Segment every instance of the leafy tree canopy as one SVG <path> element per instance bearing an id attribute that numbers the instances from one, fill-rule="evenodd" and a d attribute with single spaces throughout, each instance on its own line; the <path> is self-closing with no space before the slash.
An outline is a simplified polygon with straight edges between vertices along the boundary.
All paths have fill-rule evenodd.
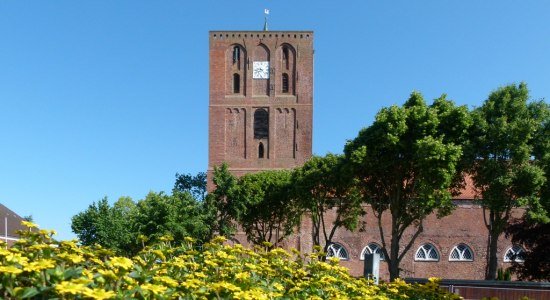
<path id="1" fill-rule="evenodd" d="M 270 170 L 257 173 L 253 173 L 242 176 L 238 181 L 234 196 L 233 204 L 235 207 L 234 211 L 239 214 L 234 217 L 247 235 L 248 239 L 255 244 L 260 245 L 264 242 L 268 242 L 276 246 L 292 233 L 299 223 L 302 212 L 290 194 L 291 186 L 291 172 L 286 170 Z"/>
<path id="2" fill-rule="evenodd" d="M 481 204 L 487 211 L 485 222 L 489 236 L 487 279 L 495 279 L 497 270 L 497 256 L 498 238 L 504 231 L 510 220 L 512 209 L 516 207 L 526 206 L 531 208 L 531 213 L 540 217 L 544 217 L 541 200 L 540 192 L 546 180 L 544 172 L 534 153 L 534 143 L 537 139 L 537 133 L 541 128 L 542 117 L 547 114 L 544 107 L 541 103 L 528 103 L 529 93 L 526 84 L 522 83 L 518 85 L 513 84 L 499 88 L 490 94 L 487 100 L 473 112 L 474 122 L 471 139 L 467 153 L 472 158 L 473 162 L 469 171 L 481 199 Z"/>
<path id="3" fill-rule="evenodd" d="M 472 122 L 466 107 L 458 107 L 444 95 L 428 106 L 420 93 L 414 91 L 402 107 L 394 106 L 384 108 L 377 114 L 374 124 L 361 130 L 355 139 L 347 143 L 344 150 L 347 160 L 354 175 L 359 182 L 358 186 L 365 202 L 371 205 L 374 215 L 377 216 L 384 254 L 387 259 L 391 280 L 399 277 L 399 264 L 423 229 L 423 220 L 435 210 L 440 217 L 449 214 L 453 207 L 451 200 L 450 188 L 460 182 L 462 178 L 459 174 L 462 167 L 462 149 L 460 144 L 466 140 L 468 129 Z M 387 229 L 382 224 L 383 213 L 389 213 L 391 218 L 390 241 L 386 241 Z M 415 228 L 414 232 L 401 248 L 405 231 L 411 227 Z"/>
<path id="4" fill-rule="evenodd" d="M 365 214 L 361 206 L 361 199 L 355 187 L 353 179 L 343 163 L 343 156 L 328 153 L 325 157 L 313 156 L 301 167 L 295 169 L 292 176 L 292 181 L 295 186 L 293 192 L 302 210 L 308 213 L 311 219 L 313 227 L 313 241 L 315 245 L 322 246 L 326 252 L 338 228 L 344 228 L 351 231 L 355 230 L 361 225 L 360 218 Z"/>

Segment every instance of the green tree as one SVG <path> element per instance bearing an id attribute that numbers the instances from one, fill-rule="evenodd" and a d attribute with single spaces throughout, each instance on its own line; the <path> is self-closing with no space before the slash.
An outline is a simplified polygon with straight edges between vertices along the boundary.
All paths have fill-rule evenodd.
<path id="1" fill-rule="evenodd" d="M 322 246 L 326 253 L 338 228 L 344 228 L 353 232 L 360 226 L 360 219 L 364 214 L 361 204 L 361 198 L 354 186 L 353 181 L 346 169 L 341 155 L 328 154 L 323 157 L 313 155 L 303 166 L 296 169 L 293 173 L 292 181 L 295 186 L 294 193 L 302 210 L 308 214 L 311 219 L 313 227 L 312 234 L 314 245 Z"/>
<path id="2" fill-rule="evenodd" d="M 176 173 L 176 179 L 173 190 L 181 192 L 187 191 L 196 199 L 202 201 L 206 198 L 207 178 L 205 172 L 200 172 L 194 176 L 190 174 L 182 174 Z"/>
<path id="3" fill-rule="evenodd" d="M 512 221 L 512 223 L 506 230 L 506 235 L 511 235 L 513 243 L 523 245 L 526 250 L 523 263 L 513 262 L 512 269 L 518 276 L 522 280 L 550 280 L 550 242 L 550 137 L 550 105 L 543 102 L 537 102 L 529 106 L 533 116 L 538 120 L 539 127 L 534 134 L 533 143 L 533 163 L 540 167 L 544 171 L 545 177 L 545 181 L 539 193 L 539 200 L 528 203 L 526 214 L 521 219 Z"/>
<path id="4" fill-rule="evenodd" d="M 127 197 L 122 197 L 115 202 L 113 206 L 110 206 L 106 197 L 96 203 L 92 203 L 86 210 L 72 217 L 71 229 L 77 235 L 80 241 L 84 245 L 89 245 L 98 244 L 104 247 L 111 249 L 120 254 L 130 254 L 135 247 L 136 235 L 131 230 L 135 205 L 131 198 Z"/>
<path id="5" fill-rule="evenodd" d="M 262 245 L 263 242 L 268 242 L 276 246 L 292 233 L 300 221 L 301 211 L 293 199 L 290 194 L 291 184 L 291 172 L 286 170 L 270 170 L 257 173 L 246 174 L 239 179 L 235 190 L 233 202 L 234 211 L 239 213 L 235 218 L 246 234 L 249 241 L 257 245 Z"/>
<path id="6" fill-rule="evenodd" d="M 540 200 L 539 193 L 544 182 L 544 173 L 540 166 L 533 160 L 533 144 L 539 121 L 535 113 L 537 104 L 528 104 L 529 93 L 526 84 L 504 86 L 491 93 L 483 105 L 474 111 L 474 123 L 469 154 L 474 160 L 470 171 L 475 186 L 481 197 L 481 204 L 484 209 L 484 219 L 488 232 L 488 256 L 486 275 L 486 279 L 496 279 L 498 262 L 497 255 L 498 239 L 509 223 L 513 209 L 522 206 L 528 206 L 532 208 L 540 207 Z"/>
<path id="7" fill-rule="evenodd" d="M 189 192 L 182 192 L 174 191 L 173 195 L 167 195 L 162 192 L 158 193 L 151 192 L 142 200 L 138 202 L 133 220 L 133 226 L 135 233 L 146 237 L 148 243 L 154 243 L 164 236 L 170 236 L 177 241 L 182 241 L 184 237 L 192 237 L 202 242 L 208 238 L 209 227 L 206 222 L 201 203 L 194 198 Z"/>
<path id="8" fill-rule="evenodd" d="M 233 195 L 236 189 L 237 179 L 229 172 L 228 165 L 224 163 L 222 165 L 214 167 L 213 178 L 213 182 L 215 185 L 215 189 L 207 195 L 204 204 L 204 211 L 206 215 L 207 222 L 210 226 L 210 232 L 209 236 L 220 235 L 229 238 L 235 233 L 236 229 L 234 222 L 234 216 L 238 215 L 233 204 Z"/>
<path id="9" fill-rule="evenodd" d="M 377 220 L 384 254 L 387 262 L 391 281 L 399 277 L 401 261 L 414 243 L 416 239 L 423 230 L 423 222 L 428 215 L 437 212 L 438 217 L 448 215 L 453 208 L 450 188 L 458 183 L 461 177 L 456 174 L 460 172 L 461 150 L 460 142 L 464 140 L 471 121 L 466 107 L 457 107 L 443 96 L 435 101 L 431 107 L 426 104 L 420 93 L 414 92 L 402 107 L 392 106 L 379 111 L 373 124 L 361 130 L 356 138 L 346 144 L 344 151 L 353 173 L 358 180 L 358 184 L 364 201 L 370 205 Z M 389 231 L 382 221 L 387 215 L 390 219 Z M 410 236 L 405 233 L 409 229 Z"/>

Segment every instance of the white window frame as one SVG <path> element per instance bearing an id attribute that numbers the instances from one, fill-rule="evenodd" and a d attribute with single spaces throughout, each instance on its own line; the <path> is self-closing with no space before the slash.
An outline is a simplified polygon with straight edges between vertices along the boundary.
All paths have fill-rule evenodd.
<path id="1" fill-rule="evenodd" d="M 470 262 L 474 260 L 474 253 L 472 249 L 467 245 L 463 243 L 459 244 L 454 247 L 453 248 L 449 254 L 449 261 Z M 455 251 L 457 252 L 458 256 L 458 258 L 453 258 L 452 256 Z M 469 252 L 471 258 L 467 258 L 465 254 L 467 253 L 465 252 Z"/>
<path id="2" fill-rule="evenodd" d="M 415 253 L 415 261 L 417 261 L 436 262 L 440 260 L 440 256 L 439 252 L 435 246 L 430 243 L 426 243 L 421 245 Z M 435 253 L 437 257 L 438 258 L 434 258 L 430 257 L 430 253 Z M 419 259 L 418 255 L 421 250 L 424 256 L 423 259 L 421 256 Z"/>
<path id="3" fill-rule="evenodd" d="M 505 251 L 503 259 L 504 262 L 520 262 L 520 263 L 525 261 L 524 258 L 520 258 L 516 257 L 514 259 L 510 259 L 508 254 L 510 253 L 511 254 L 510 256 L 521 254 L 525 255 L 525 250 L 522 246 L 518 245 L 514 245 L 510 247 Z"/>
<path id="4" fill-rule="evenodd" d="M 360 260 L 364 260 L 366 254 L 379 253 L 380 255 L 380 261 L 384 261 L 385 259 L 384 254 L 382 250 L 382 247 L 378 244 L 373 242 L 371 243 L 370 243 L 366 246 L 363 249 L 360 256 Z"/>
<path id="5" fill-rule="evenodd" d="M 327 253 L 326 258 L 335 257 L 341 260 L 349 260 L 349 253 L 345 247 L 341 244 L 337 243 L 332 243 L 328 246 L 327 251 Z"/>

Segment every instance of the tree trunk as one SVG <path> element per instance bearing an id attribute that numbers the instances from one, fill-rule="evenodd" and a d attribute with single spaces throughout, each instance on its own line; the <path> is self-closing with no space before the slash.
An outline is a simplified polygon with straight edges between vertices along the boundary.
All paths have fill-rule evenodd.
<path id="1" fill-rule="evenodd" d="M 400 262 L 399 257 L 399 247 L 400 247 L 398 238 L 397 233 L 393 233 L 392 235 L 391 242 L 391 246 L 390 254 L 391 258 L 389 262 L 390 281 L 394 281 L 395 279 L 399 278 L 399 272 L 400 274 L 399 266 Z"/>
<path id="2" fill-rule="evenodd" d="M 489 244 L 488 255 L 488 259 L 487 270 L 485 280 L 494 280 L 496 279 L 498 263 L 497 251 L 498 243 L 498 239 L 501 232 L 494 227 L 489 233 L 489 237 L 490 239 Z"/>

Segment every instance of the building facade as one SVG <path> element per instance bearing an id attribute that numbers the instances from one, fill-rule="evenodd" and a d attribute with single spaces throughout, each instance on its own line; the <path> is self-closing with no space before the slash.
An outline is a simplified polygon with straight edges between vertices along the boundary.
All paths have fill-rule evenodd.
<path id="1" fill-rule="evenodd" d="M 19 235 L 17 232 L 20 230 L 24 230 L 25 228 L 21 223 L 24 219 L 14 212 L 2 204 L 0 204 L 0 240 L 4 242 L 9 245 L 11 245 L 19 239 Z"/>
<path id="2" fill-rule="evenodd" d="M 209 142 L 208 191 L 213 190 L 212 175 L 214 167 L 226 162 L 232 174 L 239 176 L 251 172 L 272 169 L 289 169 L 302 165 L 312 155 L 313 73 L 313 31 L 210 31 L 209 35 L 210 53 Z M 484 223 L 483 210 L 474 200 L 474 193 L 467 187 L 459 198 L 455 199 L 456 209 L 450 216 L 439 219 L 434 215 L 429 216 L 424 224 L 424 230 L 402 261 L 402 277 L 441 277 L 449 279 L 484 279 L 487 251 L 487 230 Z M 349 268 L 351 273 L 356 276 L 362 275 L 364 253 L 379 252 L 382 245 L 377 220 L 373 217 L 369 207 L 365 207 L 364 231 L 354 232 L 338 229 L 330 253 L 341 258 L 341 264 Z M 303 252 L 311 252 L 313 247 L 312 226 L 305 217 L 297 232 L 285 242 L 286 246 L 295 248 Z M 501 236 L 499 254 L 501 267 L 509 267 L 512 260 L 521 258 L 521 250 Z M 386 263 L 381 263 L 381 278 L 389 278 Z M 235 238 L 243 244 L 247 243 L 245 235 L 241 232 Z M 407 242 L 413 234 L 412 230 L 404 234 L 403 241 Z M 391 227 L 389 218 L 384 220 L 384 226 Z"/>
<path id="3" fill-rule="evenodd" d="M 231 172 L 238 176 L 247 173 L 270 169 L 287 169 L 301 165 L 312 155 L 313 74 L 313 31 L 210 31 L 209 36 L 210 49 L 209 130 L 209 154 L 208 177 L 210 181 L 214 167 L 226 162 Z M 212 184 L 209 180 L 207 189 L 212 190 Z"/>

